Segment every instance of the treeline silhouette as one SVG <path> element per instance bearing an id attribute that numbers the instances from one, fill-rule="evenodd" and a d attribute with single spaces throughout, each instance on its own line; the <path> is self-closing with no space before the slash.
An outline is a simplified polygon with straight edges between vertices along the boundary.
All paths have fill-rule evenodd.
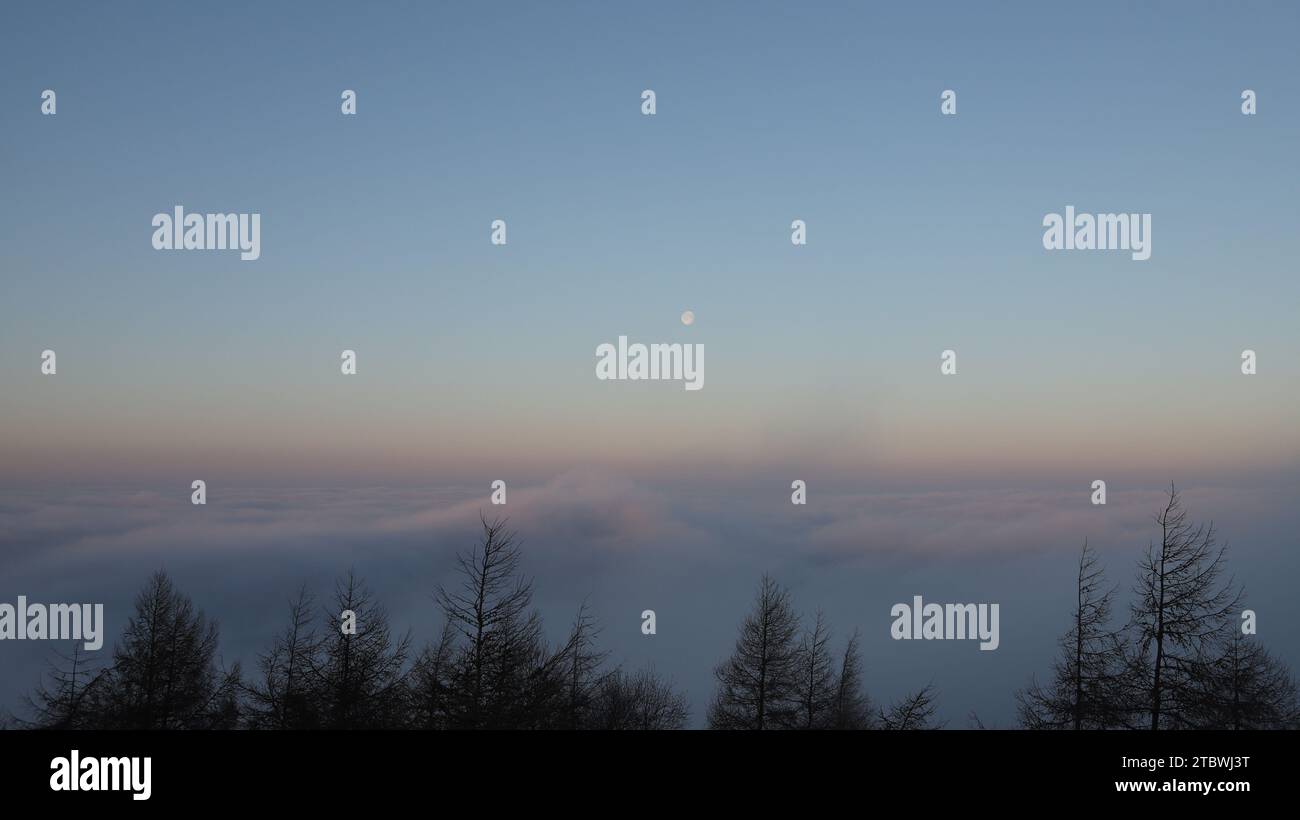
<path id="1" fill-rule="evenodd" d="M 395 635 L 384 608 L 352 572 L 337 582 L 330 605 L 317 614 L 312 597 L 304 588 L 289 606 L 285 626 L 257 658 L 255 670 L 245 676 L 238 665 L 223 670 L 217 661 L 218 630 L 162 572 L 156 573 L 136 599 L 134 612 L 106 667 L 96 668 L 78 650 L 53 666 L 49 681 L 29 697 L 33 726 L 49 728 L 151 729 L 494 729 L 672 729 L 685 727 L 689 714 L 685 696 L 651 668 L 630 672 L 604 668 L 607 654 L 595 648 L 598 629 L 585 607 L 580 608 L 564 643 L 548 645 L 539 614 L 531 608 L 533 586 L 519 571 L 521 552 L 503 520 L 484 521 L 481 544 L 458 558 L 458 585 L 437 590 L 437 602 L 446 620 L 439 639 L 415 653 L 409 635 Z M 342 612 L 355 613 L 355 630 L 343 629 Z"/>
<path id="2" fill-rule="evenodd" d="M 1300 727 L 1296 684 L 1289 669 L 1243 629 L 1244 593 L 1231 578 L 1224 578 L 1226 547 L 1218 545 L 1214 524 L 1201 525 L 1190 522 L 1176 487 L 1171 487 L 1166 505 L 1155 517 L 1161 539 L 1151 543 L 1138 565 L 1128 620 L 1112 627 L 1112 607 L 1118 586 L 1107 586 L 1096 556 L 1085 542 L 1079 558 L 1074 609 L 1068 631 L 1061 637 L 1051 679 L 1044 686 L 1035 681 L 1016 695 L 1020 722 L 1024 727 L 1046 729 L 1284 729 Z"/>
<path id="3" fill-rule="evenodd" d="M 482 541 L 457 559 L 457 584 L 435 590 L 444 625 L 439 637 L 416 652 L 408 634 L 394 635 L 387 613 L 353 572 L 337 581 L 329 606 L 319 610 L 305 587 L 289 605 L 285 623 L 246 675 L 238 664 L 226 669 L 218 660 L 219 629 L 159 571 L 136 597 L 134 612 L 106 664 L 89 661 L 79 648 L 53 662 L 47 680 L 27 698 L 30 717 L 13 725 L 60 729 L 680 729 L 690 718 L 686 695 L 650 667 L 632 671 L 607 666 L 608 652 L 597 649 L 598 625 L 583 604 L 561 644 L 548 644 L 540 615 L 532 607 L 532 583 L 520 573 L 521 549 L 502 519 L 482 521 Z M 1015 693 L 1021 726 L 1034 729 L 1296 728 L 1300 723 L 1296 686 L 1288 668 L 1238 627 L 1242 594 L 1224 574 L 1225 548 L 1217 546 L 1214 527 L 1190 524 L 1175 487 L 1156 520 L 1160 533 L 1139 564 L 1130 616 L 1122 626 L 1111 626 L 1115 587 L 1106 587 L 1095 553 L 1085 544 L 1079 560 L 1074 609 L 1049 681 Z M 707 709 L 707 726 L 717 729 L 936 729 L 937 694 L 930 684 L 887 706 L 873 707 L 865 682 L 857 630 L 836 649 L 825 616 L 800 617 L 787 590 L 765 575 L 730 656 L 715 668 L 716 687 Z M 341 629 L 340 614 L 355 612 L 356 630 Z"/>
<path id="4" fill-rule="evenodd" d="M 819 610 L 808 624 L 796 613 L 789 592 L 766 575 L 762 578 L 751 613 L 743 621 L 732 655 L 713 671 L 718 686 L 708 709 L 708 726 L 715 729 L 759 730 L 768 729 L 916 729 L 939 728 L 933 721 L 937 706 L 931 685 L 887 707 L 873 711 L 870 697 L 865 690 L 857 630 L 847 640 L 841 653 L 832 653 L 830 627 Z"/>

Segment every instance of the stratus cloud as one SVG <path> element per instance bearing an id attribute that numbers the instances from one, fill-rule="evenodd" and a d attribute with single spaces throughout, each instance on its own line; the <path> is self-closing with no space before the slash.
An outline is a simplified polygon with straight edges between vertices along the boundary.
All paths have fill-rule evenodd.
<path id="1" fill-rule="evenodd" d="M 909 556 L 920 558 L 1024 554 L 1077 549 L 1085 537 L 1102 550 L 1143 548 L 1154 535 L 1153 518 L 1167 500 L 1167 488 L 1113 490 L 1105 507 L 1091 505 L 1086 485 L 1083 490 L 976 490 L 834 497 L 825 501 L 816 521 L 802 532 L 811 558 L 824 561 L 850 560 L 872 555 Z M 1186 506 L 1197 521 L 1237 521 L 1248 511 L 1258 511 L 1260 516 L 1275 516 L 1294 488 L 1195 487 L 1181 492 Z"/>
<path id="2" fill-rule="evenodd" d="M 549 542 L 581 542 L 583 546 L 604 549 L 629 548 L 645 542 L 697 538 L 699 531 L 675 517 L 671 498 L 646 486 L 603 470 L 575 470 L 562 474 L 539 486 L 508 487 L 507 504 L 496 506 L 489 504 L 486 485 L 480 495 L 454 504 L 391 518 L 381 523 L 381 530 L 387 532 L 433 532 L 464 531 L 467 522 L 476 523 L 480 512 L 487 517 L 507 516 L 512 527 L 531 539 L 544 539 Z"/>
<path id="3" fill-rule="evenodd" d="M 1092 507 L 1084 490 L 974 490 L 915 493 L 814 493 L 807 507 L 794 507 L 783 492 L 765 489 L 731 493 L 639 483 L 602 470 L 572 470 L 537 486 L 510 485 L 507 505 L 490 505 L 488 481 L 482 487 L 241 490 L 221 487 L 205 507 L 193 507 L 185 494 L 78 494 L 51 500 L 32 495 L 0 499 L 0 560 L 7 572 L 65 567 L 71 557 L 121 561 L 127 557 L 220 555 L 227 558 L 249 551 L 264 558 L 308 552 L 321 561 L 348 560 L 360 548 L 376 556 L 392 551 L 465 549 L 476 539 L 479 515 L 506 515 L 540 561 L 592 561 L 638 550 L 691 555 L 744 565 L 779 560 L 845 561 L 880 555 L 920 559 L 1026 553 L 1075 548 L 1086 537 L 1098 545 L 1141 546 L 1151 537 L 1151 517 L 1161 505 L 1164 489 L 1111 491 L 1107 507 Z M 1278 509 L 1279 497 L 1295 489 L 1194 488 L 1184 497 L 1197 520 Z"/>
<path id="4" fill-rule="evenodd" d="M 446 541 L 462 549 L 477 536 L 479 514 L 509 517 L 511 526 L 548 558 L 562 557 L 556 553 L 630 549 L 646 543 L 688 543 L 704 537 L 699 529 L 674 518 L 671 499 L 638 483 L 601 471 L 575 470 L 537 486 L 510 486 L 507 506 L 489 504 L 489 488 L 395 489 L 242 489 L 210 487 L 208 506 L 191 506 L 187 493 L 165 498 L 156 493 L 83 495 L 51 500 L 34 496 L 7 500 L 0 507 L 0 559 L 10 569 L 60 564 L 72 553 L 118 557 L 163 552 L 175 556 L 217 553 L 230 558 L 236 553 L 310 550 L 319 553 L 345 552 L 363 544 L 382 551 L 386 542 L 402 548 L 418 543 L 435 548 Z"/>

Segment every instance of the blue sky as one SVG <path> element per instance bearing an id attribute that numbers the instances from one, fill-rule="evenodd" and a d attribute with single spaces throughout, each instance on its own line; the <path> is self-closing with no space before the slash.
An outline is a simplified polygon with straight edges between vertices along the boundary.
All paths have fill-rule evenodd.
<path id="1" fill-rule="evenodd" d="M 250 4 L 179 16 L 163 6 L 14 8 L 4 32 L 4 155 L 12 192 L 0 205 L 6 292 L 1 373 L 10 384 L 32 379 L 32 354 L 60 349 L 67 375 L 125 391 L 123 416 L 139 393 L 167 389 L 184 412 L 217 421 L 245 388 L 272 394 L 286 388 L 321 408 L 335 401 L 322 386 L 343 347 L 359 350 L 363 374 L 413 403 L 446 407 L 448 425 L 472 423 L 469 394 L 509 402 L 503 383 L 529 390 L 576 445 L 582 431 L 562 419 L 615 395 L 590 379 L 591 350 L 618 335 L 683 337 L 675 318 L 688 307 L 700 318 L 688 339 L 711 345 L 714 389 L 692 399 L 721 418 L 758 418 L 761 408 L 850 384 L 870 394 L 797 408 L 841 428 L 872 408 L 870 395 L 906 388 L 897 415 L 924 412 L 939 350 L 955 348 L 987 388 L 1013 392 L 1036 386 L 1058 398 L 1079 387 L 1114 414 L 1145 414 L 1122 402 L 1133 382 L 1188 389 L 1216 402 L 1213 422 L 1186 431 L 1204 442 L 1235 413 L 1214 380 L 1234 373 L 1240 349 L 1259 349 L 1274 407 L 1297 399 L 1293 315 L 1300 293 L 1291 260 L 1297 104 L 1294 7 L 1124 3 L 1074 9 L 823 5 L 804 11 L 768 4 L 473 6 L 438 4 L 322 7 L 311 16 Z M 1042 216 L 1073 203 L 1079 210 L 1153 213 L 1153 257 L 1137 264 L 1122 253 L 1050 254 L 1041 249 Z M 149 219 L 173 207 L 262 213 L 262 259 L 242 264 L 234 254 L 154 252 Z M 1034 424 L 1035 400 L 999 407 L 1003 433 Z M 26 390 L 10 395 L 16 417 L 37 419 L 48 411 Z M 1264 422 L 1293 456 L 1300 444 L 1286 418 Z M 39 90 L 58 90 L 58 116 L 38 116 Z M 939 116 L 939 92 L 958 91 L 958 117 Z M 487 225 L 506 218 L 510 245 L 492 247 Z M 359 116 L 340 116 L 341 89 L 359 92 Z M 1259 93 L 1260 115 L 1239 114 L 1241 89 Z M 658 92 L 657 116 L 640 116 L 641 89 Z M 807 221 L 809 245 L 790 245 L 789 223 Z M 1118 456 L 1140 444 L 1112 430 Z"/>

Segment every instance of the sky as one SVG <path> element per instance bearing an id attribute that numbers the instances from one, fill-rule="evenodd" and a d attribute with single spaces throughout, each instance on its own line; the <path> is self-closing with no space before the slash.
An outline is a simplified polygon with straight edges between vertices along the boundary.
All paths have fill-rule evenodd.
<path id="1" fill-rule="evenodd" d="M 1300 8 L 1288 3 L 1122 2 L 1089 5 L 910 3 L 576 3 L 315 3 L 308 14 L 287 5 L 230 3 L 183 12 L 168 4 L 6 3 L 0 23 L 0 601 L 21 594 L 102 600 L 120 624 L 133 591 L 162 563 L 222 623 L 233 654 L 254 647 L 273 631 L 281 598 L 356 564 L 399 613 L 433 631 L 427 596 L 471 537 L 491 481 L 502 478 L 553 628 L 590 595 L 617 655 L 669 671 L 690 691 L 697 718 L 762 571 L 774 572 L 805 610 L 826 609 L 841 637 L 858 625 L 869 638 L 878 690 L 886 698 L 933 677 L 954 725 L 972 709 L 1004 725 L 1012 719 L 1009 689 L 1048 669 L 1079 543 L 1088 536 L 1126 587 L 1164 487 L 1184 486 L 1194 516 L 1219 522 L 1263 624 L 1291 624 L 1300 446 L 1295 222 L 1300 128 Z M 1003 602 L 1001 649 L 889 641 L 887 608 L 912 596 Z M 1152 256 L 1044 250 L 1042 218 L 1071 204 L 1079 211 L 1152 213 Z M 153 249 L 151 217 L 180 205 L 191 211 L 261 213 L 261 256 Z M 706 386 L 596 380 L 595 348 L 618 339 L 704 345 Z M 0 674 L 0 706 L 30 687 L 42 647 L 9 645 L 14 671 Z M 1300 663 L 1300 638 L 1260 627 L 1271 648 Z M 660 613 L 653 642 L 636 630 L 643 607 Z M 192 479 L 209 482 L 208 506 L 188 504 Z M 788 503 L 792 479 L 809 482 L 807 507 Z M 1108 505 L 1089 504 L 1093 480 L 1108 480 Z M 341 350 L 357 351 L 357 375 L 340 374 Z M 1257 351 L 1258 374 L 1241 375 L 1240 352 Z M 1241 115 L 1241 90 L 1257 92 L 1258 114 Z M 492 220 L 508 222 L 507 245 L 489 242 Z M 57 115 L 40 114 L 42 90 L 57 91 Z M 342 90 L 357 91 L 357 115 L 340 114 Z M 957 351 L 957 375 L 939 374 L 944 349 Z M 957 115 L 939 113 L 944 89 L 957 92 Z M 793 219 L 807 222 L 807 245 L 791 245 Z M 40 372 L 44 349 L 57 351 L 57 375 Z M 641 114 L 642 90 L 656 91 L 655 116 Z"/>

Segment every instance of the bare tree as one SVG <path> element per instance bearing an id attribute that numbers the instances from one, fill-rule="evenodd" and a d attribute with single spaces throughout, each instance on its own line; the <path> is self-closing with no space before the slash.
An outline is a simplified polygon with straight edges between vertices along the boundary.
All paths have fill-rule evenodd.
<path id="1" fill-rule="evenodd" d="M 1252 637 L 1234 629 L 1211 648 L 1211 656 L 1196 666 L 1200 673 L 1193 683 L 1193 705 L 1188 711 L 1188 725 L 1203 729 L 1300 729 L 1300 704 L 1297 700 L 1297 688 L 1288 668 L 1272 656 Z"/>
<path id="2" fill-rule="evenodd" d="M 1085 541 L 1079 557 L 1076 582 L 1076 600 L 1070 628 L 1059 641 L 1059 653 L 1051 683 L 1044 688 L 1035 681 L 1016 694 L 1021 725 L 1027 728 L 1042 729 L 1078 729 L 1113 728 L 1123 725 L 1123 709 L 1116 706 L 1122 702 L 1127 669 L 1123 646 L 1119 633 L 1109 628 L 1113 597 L 1117 588 L 1104 588 L 1104 575 L 1094 552 Z"/>
<path id="3" fill-rule="evenodd" d="M 195 609 L 190 599 L 177 591 L 166 573 L 157 571 L 135 601 L 135 611 L 114 651 L 112 668 L 104 683 L 106 696 L 100 716 L 108 727 L 136 729 L 208 728 L 227 723 L 239 669 L 220 674 L 216 662 L 219 635 L 217 625 Z"/>
<path id="4" fill-rule="evenodd" d="M 449 711 L 448 725 L 455 728 L 552 728 L 562 723 L 566 691 L 566 671 L 582 635 L 572 633 L 568 643 L 552 651 L 546 644 L 540 614 L 530 610 L 533 585 L 519 574 L 521 553 L 514 533 L 505 529 L 506 519 L 482 519 L 482 543 L 457 557 L 462 583 L 452 591 L 440 586 L 436 597 L 459 643 L 451 674 L 456 695 Z"/>
<path id="5" fill-rule="evenodd" d="M 595 639 L 600 631 L 585 602 L 579 608 L 571 630 L 566 661 L 565 676 L 566 695 L 564 722 L 567 728 L 576 729 L 583 726 L 593 705 L 602 676 L 599 670 L 608 655 L 607 651 L 595 650 Z"/>
<path id="6" fill-rule="evenodd" d="M 793 726 L 806 730 L 830 728 L 833 721 L 837 697 L 837 685 L 834 662 L 829 649 L 830 631 L 822 612 L 818 611 L 815 616 L 813 626 L 802 635 L 796 657 L 796 669 L 794 695 L 797 705 L 797 713 Z"/>
<path id="7" fill-rule="evenodd" d="M 351 571 L 336 582 L 333 607 L 322 612 L 326 633 L 321 645 L 320 656 L 313 667 L 313 688 L 323 728 L 341 729 L 398 727 L 402 725 L 401 709 L 406 701 L 404 670 L 409 651 L 409 634 L 394 640 L 385 608 L 374 602 L 364 582 Z M 346 611 L 355 615 L 355 630 L 341 618 Z"/>
<path id="8" fill-rule="evenodd" d="M 928 684 L 924 688 L 897 701 L 887 711 L 882 707 L 877 716 L 878 728 L 889 730 L 921 730 L 942 728 L 942 724 L 935 724 L 933 720 L 937 707 L 936 699 L 937 695 L 933 688 L 933 684 Z"/>
<path id="9" fill-rule="evenodd" d="M 246 720 L 251 728 L 278 729 L 307 729 L 319 727 L 321 719 L 313 693 L 314 671 L 319 668 L 322 643 L 312 627 L 314 602 L 307 588 L 301 587 L 296 599 L 290 602 L 288 623 L 282 633 L 275 637 L 270 648 L 259 655 L 258 663 L 260 674 L 259 680 L 245 687 L 248 714 Z"/>
<path id="10" fill-rule="evenodd" d="M 71 655 L 55 653 L 59 662 L 49 662 L 50 685 L 40 684 L 33 694 L 24 699 L 34 717 L 29 723 L 38 728 L 67 729 L 96 728 L 99 717 L 96 713 L 96 697 L 102 690 L 102 682 L 105 670 L 84 655 L 81 643 L 75 643 Z"/>
<path id="11" fill-rule="evenodd" d="M 830 728 L 842 730 L 860 730 L 872 728 L 872 711 L 870 699 L 863 685 L 863 678 L 859 648 L 859 634 L 856 630 L 846 643 L 835 685 L 834 699 L 831 705 L 831 719 Z"/>
<path id="12" fill-rule="evenodd" d="M 718 685 L 709 713 L 709 726 L 719 729 L 759 729 L 788 728 L 795 722 L 797 707 L 796 699 L 798 648 L 795 642 L 799 629 L 799 620 L 792 608 L 788 592 L 768 576 L 763 575 L 752 611 L 743 622 L 732 656 L 714 670 Z"/>
<path id="13" fill-rule="evenodd" d="M 1200 667 L 1209 646 L 1222 638 L 1228 625 L 1228 614 L 1239 605 L 1240 593 L 1231 590 L 1232 582 L 1221 583 L 1226 547 L 1217 547 L 1214 526 L 1190 524 L 1176 488 L 1171 486 L 1168 502 L 1155 519 L 1161 530 L 1160 546 L 1152 545 L 1140 564 L 1131 621 L 1137 647 L 1135 667 L 1143 673 L 1142 687 L 1148 694 L 1146 710 L 1150 729 L 1187 726 L 1187 710 L 1194 701 L 1194 682 L 1202 673 Z"/>
<path id="14" fill-rule="evenodd" d="M 410 677 L 409 693 L 412 724 L 415 728 L 428 729 L 447 729 L 456 695 L 453 677 L 453 665 L 456 634 L 448 621 L 444 626 L 436 643 L 426 646 L 413 665 Z"/>
<path id="15" fill-rule="evenodd" d="M 458 555 L 458 564 L 462 577 L 461 586 L 453 591 L 439 586 L 437 597 L 448 623 L 464 640 L 457 662 L 458 703 L 454 705 L 454 726 L 469 728 L 485 727 L 493 722 L 492 706 L 499 705 L 504 693 L 494 691 L 494 673 L 499 672 L 500 660 L 515 640 L 509 634 L 524 615 L 531 602 L 531 585 L 517 575 L 521 556 L 513 533 L 506 530 L 503 518 L 490 522 L 481 517 L 483 544 L 469 553 Z"/>
<path id="16" fill-rule="evenodd" d="M 587 724 L 590 728 L 608 730 L 667 730 L 684 728 L 689 718 L 689 708 L 684 694 L 677 690 L 670 681 L 660 678 L 651 666 L 629 675 L 619 668 L 601 678 Z"/>

